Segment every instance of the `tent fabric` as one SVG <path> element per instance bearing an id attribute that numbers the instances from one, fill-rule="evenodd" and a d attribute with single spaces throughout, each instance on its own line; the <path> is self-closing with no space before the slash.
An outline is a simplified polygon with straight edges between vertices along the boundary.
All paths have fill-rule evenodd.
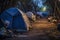
<path id="1" fill-rule="evenodd" d="M 33 20 L 34 22 L 36 20 L 36 16 L 31 12 L 29 10 L 26 14 L 28 17 L 29 18 Z"/>
<path id="2" fill-rule="evenodd" d="M 21 11 L 22 17 L 23 17 L 25 22 L 27 26 L 27 29 L 28 31 L 30 26 L 31 28 L 31 25 L 27 16 L 26 13 L 25 13 L 18 9 L 19 11 L 20 13 Z"/>
<path id="3" fill-rule="evenodd" d="M 31 24 L 27 23 L 28 19 L 26 15 L 20 10 L 17 8 L 10 8 L 6 10 L 1 14 L 1 18 L 4 22 L 4 24 L 7 24 L 7 29 L 17 30 L 22 31 L 26 30 L 27 32 L 28 28 L 28 24 L 29 25 Z M 26 20 L 27 20 L 27 21 L 26 22 Z"/>
<path id="4" fill-rule="evenodd" d="M 49 14 L 49 12 L 37 12 L 37 16 L 38 15 L 44 18 L 48 16 Z"/>
<path id="5" fill-rule="evenodd" d="M 17 8 L 11 8 L 9 9 L 5 12 L 9 12 L 7 13 L 11 15 L 12 16 L 19 14 L 18 13 Z M 12 11 L 12 9 L 13 9 L 13 10 Z"/>

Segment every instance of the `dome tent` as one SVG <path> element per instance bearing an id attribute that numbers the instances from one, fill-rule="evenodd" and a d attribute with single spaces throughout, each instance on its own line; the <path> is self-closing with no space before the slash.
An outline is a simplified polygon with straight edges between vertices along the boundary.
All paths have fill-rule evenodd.
<path id="1" fill-rule="evenodd" d="M 36 21 L 36 16 L 34 15 L 35 14 L 29 11 L 25 14 L 29 17 L 28 18 L 32 20 L 32 21 Z"/>
<path id="2" fill-rule="evenodd" d="M 7 29 L 10 30 L 12 30 L 20 32 L 24 32 L 28 30 L 29 30 L 30 24 L 28 19 L 26 15 L 20 10 L 17 8 L 13 8 L 13 7 L 6 10 L 1 14 L 1 19 L 5 22 L 3 23 L 7 25 Z"/>

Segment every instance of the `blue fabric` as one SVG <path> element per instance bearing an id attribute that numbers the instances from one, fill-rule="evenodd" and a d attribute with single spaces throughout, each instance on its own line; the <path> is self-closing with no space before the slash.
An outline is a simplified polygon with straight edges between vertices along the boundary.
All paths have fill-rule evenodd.
<path id="1" fill-rule="evenodd" d="M 49 14 L 49 12 L 37 12 L 37 16 L 38 15 L 44 18 L 48 16 Z"/>
<path id="2" fill-rule="evenodd" d="M 18 30 L 27 30 L 27 28 L 23 18 L 21 13 L 19 12 L 17 8 L 10 8 L 6 10 L 1 14 L 1 20 L 2 18 L 5 22 L 6 20 L 10 22 L 9 26 L 7 26 L 7 29 L 10 29 L 15 30 L 13 29 Z"/>
<path id="3" fill-rule="evenodd" d="M 42 13 L 43 17 L 47 17 L 49 13 L 48 12 L 44 12 Z"/>
<path id="4" fill-rule="evenodd" d="M 14 16 L 19 13 L 18 12 L 17 8 L 10 8 L 7 10 L 5 11 L 12 16 Z"/>

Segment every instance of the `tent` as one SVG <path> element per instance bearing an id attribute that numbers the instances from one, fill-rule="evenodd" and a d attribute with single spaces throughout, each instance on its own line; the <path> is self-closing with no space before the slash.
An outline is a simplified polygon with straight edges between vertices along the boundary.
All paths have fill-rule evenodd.
<path id="1" fill-rule="evenodd" d="M 28 11 L 26 14 L 28 17 L 29 18 L 34 21 L 36 21 L 36 17 L 32 12 Z"/>
<path id="2" fill-rule="evenodd" d="M 43 18 L 48 17 L 49 13 L 50 12 L 37 12 L 37 15 L 41 16 Z"/>
<path id="3" fill-rule="evenodd" d="M 25 13 L 20 10 L 21 9 L 16 8 L 13 8 L 13 7 L 6 10 L 1 14 L 1 18 L 9 31 L 10 30 L 21 32 L 25 32 L 29 30 L 30 24 L 30 23 Z"/>

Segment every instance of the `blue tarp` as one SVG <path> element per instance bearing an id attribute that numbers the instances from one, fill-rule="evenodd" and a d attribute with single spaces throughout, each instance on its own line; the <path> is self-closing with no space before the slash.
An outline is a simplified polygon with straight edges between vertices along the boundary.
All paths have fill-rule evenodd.
<path id="1" fill-rule="evenodd" d="M 37 16 L 38 15 L 44 18 L 47 17 L 48 17 L 49 13 L 50 12 L 37 12 Z"/>
<path id="2" fill-rule="evenodd" d="M 7 23 L 7 29 L 9 29 L 12 30 L 10 29 L 15 30 L 22 31 L 26 30 L 27 32 L 27 28 L 24 20 L 21 13 L 19 12 L 17 8 L 10 8 L 6 10 L 1 14 L 1 19 L 3 20 L 6 25 Z"/>

